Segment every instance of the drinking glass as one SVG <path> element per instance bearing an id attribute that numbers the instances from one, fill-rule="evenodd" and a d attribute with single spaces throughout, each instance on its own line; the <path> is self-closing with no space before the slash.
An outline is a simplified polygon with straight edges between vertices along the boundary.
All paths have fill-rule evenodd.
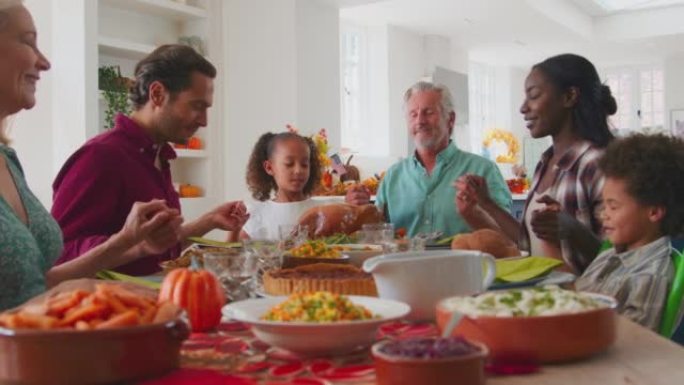
<path id="1" fill-rule="evenodd" d="M 389 239 L 394 240 L 394 226 L 390 223 L 375 223 L 373 224 L 366 224 L 362 225 L 360 237 L 360 243 L 378 244 L 382 244 Z"/>
<path id="2" fill-rule="evenodd" d="M 252 293 L 252 279 L 254 275 L 256 265 L 254 260 L 248 254 L 242 250 L 236 249 L 227 249 L 224 251 L 215 251 L 204 253 L 203 257 L 204 263 L 204 268 L 216 275 L 224 290 L 227 298 L 231 301 L 242 300 L 250 297 Z"/>
<path id="3" fill-rule="evenodd" d="M 281 248 L 283 252 L 298 246 L 306 242 L 308 238 L 308 226 L 295 224 L 289 224 L 285 225 L 279 225 L 279 238 L 281 242 Z"/>
<path id="4" fill-rule="evenodd" d="M 277 240 L 270 240 L 251 239 L 243 241 L 243 248 L 248 255 L 254 259 L 254 288 L 256 292 L 263 292 L 263 276 L 266 271 L 281 268 L 283 251 L 281 243 Z"/>
<path id="5" fill-rule="evenodd" d="M 427 239 L 423 237 L 414 237 L 410 239 L 409 244 L 409 250 L 412 251 L 425 251 L 426 247 Z"/>

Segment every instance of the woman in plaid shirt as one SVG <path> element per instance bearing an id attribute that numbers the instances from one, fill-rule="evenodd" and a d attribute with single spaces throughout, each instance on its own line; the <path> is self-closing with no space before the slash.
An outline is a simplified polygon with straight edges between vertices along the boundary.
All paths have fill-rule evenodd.
<path id="1" fill-rule="evenodd" d="M 537 166 L 525 207 L 522 223 L 492 202 L 485 181 L 475 175 L 465 175 L 455 182 L 457 193 L 455 199 L 459 212 L 474 227 L 482 227 L 483 222 L 519 242 L 521 249 L 529 250 L 531 254 L 560 258 L 576 273 L 581 273 L 597 255 L 601 241 L 599 237 L 601 226 L 599 215 L 603 177 L 597 162 L 608 144 L 613 138 L 606 119 L 617 111 L 617 105 L 608 86 L 602 84 L 594 65 L 582 56 L 565 54 L 549 58 L 533 66 L 525 82 L 525 99 L 520 109 L 533 139 L 551 136 L 553 144 L 543 155 Z"/>

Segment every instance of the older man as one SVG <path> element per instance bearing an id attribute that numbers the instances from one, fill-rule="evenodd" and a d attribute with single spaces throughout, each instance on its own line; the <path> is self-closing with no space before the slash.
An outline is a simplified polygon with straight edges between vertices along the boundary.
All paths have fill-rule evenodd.
<path id="1" fill-rule="evenodd" d="M 179 45 L 166 45 L 158 48 L 136 65 L 135 80 L 129 96 L 134 108 L 131 116 L 118 115 L 112 129 L 91 139 L 69 158 L 59 173 L 53 185 L 54 192 L 52 213 L 62 229 L 64 236 L 64 250 L 57 263 L 62 263 L 75 258 L 103 242 L 122 226 L 133 202 L 161 198 L 172 208 L 180 209 L 179 197 L 172 184 L 169 161 L 177 157 L 169 143 L 185 143 L 199 128 L 207 125 L 207 111 L 213 103 L 213 80 L 216 75 L 215 67 L 190 47 Z M 214 229 L 235 231 L 241 228 L 248 216 L 243 202 L 229 202 L 217 207 L 194 221 L 183 224 L 180 237 L 198 236 Z M 145 248 L 134 248 L 126 252 L 142 258 L 118 268 L 121 272 L 137 275 L 151 274 L 159 270 L 159 262 L 179 256 L 180 247 L 179 243 L 171 249 L 162 251 Z"/>
<path id="2" fill-rule="evenodd" d="M 460 176 L 466 174 L 477 174 L 486 179 L 493 198 L 502 208 L 510 209 L 511 203 L 510 193 L 496 165 L 483 157 L 460 150 L 451 140 L 455 118 L 455 114 L 450 92 L 446 87 L 426 82 L 418 82 L 408 89 L 404 96 L 407 125 L 416 147 L 414 154 L 392 166 L 387 172 L 379 187 L 375 203 L 385 214 L 387 220 L 394 224 L 395 228 L 405 228 L 409 236 L 438 232 L 449 235 L 470 231 L 471 227 L 479 227 L 459 215 L 455 205 L 455 190 L 452 184 Z M 369 194 L 363 187 L 347 192 L 347 203 L 362 204 L 369 202 Z"/>

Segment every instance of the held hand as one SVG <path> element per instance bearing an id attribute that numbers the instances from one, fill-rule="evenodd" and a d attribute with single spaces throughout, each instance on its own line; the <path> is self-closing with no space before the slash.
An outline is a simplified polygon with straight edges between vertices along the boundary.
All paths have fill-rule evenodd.
<path id="1" fill-rule="evenodd" d="M 365 205 L 370 203 L 370 192 L 364 185 L 357 184 L 348 190 L 345 197 L 345 201 L 350 204 L 360 206 Z"/>
<path id="2" fill-rule="evenodd" d="M 172 211 L 176 211 L 175 216 L 171 216 L 166 223 L 157 229 L 153 230 L 149 234 L 140 244 L 141 249 L 145 255 L 151 255 L 160 254 L 175 246 L 180 240 L 181 229 L 183 221 L 183 218 L 179 215 L 176 210 Z"/>
<path id="3" fill-rule="evenodd" d="M 486 204 L 491 203 L 491 197 L 488 189 L 488 185 L 486 179 L 482 176 L 471 174 L 464 175 L 465 179 L 474 192 L 477 197 L 478 204 Z"/>
<path id="4" fill-rule="evenodd" d="M 152 252 L 164 246 L 164 250 L 172 245 L 178 240 L 180 223 L 183 221 L 177 210 L 168 208 L 163 200 L 153 200 L 145 203 L 139 202 L 134 203 L 124 225 L 117 235 L 125 244 L 128 247 L 135 245 L 142 241 L 148 242 L 154 246 L 150 248 Z"/>
<path id="5" fill-rule="evenodd" d="M 456 206 L 459 213 L 462 215 L 470 213 L 474 210 L 478 203 L 478 198 L 476 194 L 475 190 L 468 182 L 467 177 L 461 175 L 453 184 L 453 186 L 456 190 L 456 194 L 454 200 Z"/>
<path id="6" fill-rule="evenodd" d="M 564 237 L 564 232 L 561 225 L 561 217 L 562 213 L 560 203 L 553 199 L 547 195 L 538 198 L 537 202 L 545 204 L 547 206 L 543 209 L 533 211 L 531 221 L 531 229 L 538 238 L 552 243 L 560 247 L 560 242 Z"/>
<path id="7" fill-rule="evenodd" d="M 246 207 L 242 201 L 232 201 L 234 202 L 229 202 L 217 207 L 209 213 L 210 220 L 212 225 L 212 228 L 227 231 L 239 231 L 249 218 Z"/>

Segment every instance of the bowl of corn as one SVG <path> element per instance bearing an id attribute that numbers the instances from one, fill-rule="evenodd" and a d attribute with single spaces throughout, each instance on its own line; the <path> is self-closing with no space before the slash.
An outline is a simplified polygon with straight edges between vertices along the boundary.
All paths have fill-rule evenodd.
<path id="1" fill-rule="evenodd" d="M 223 309 L 224 314 L 229 318 L 249 324 L 255 336 L 269 345 L 287 350 L 301 356 L 328 356 L 348 352 L 371 345 L 375 340 L 377 328 L 383 323 L 402 318 L 411 310 L 408 305 L 397 301 L 361 296 L 347 296 L 332 294 L 325 291 L 305 294 L 245 300 L 226 305 Z"/>

